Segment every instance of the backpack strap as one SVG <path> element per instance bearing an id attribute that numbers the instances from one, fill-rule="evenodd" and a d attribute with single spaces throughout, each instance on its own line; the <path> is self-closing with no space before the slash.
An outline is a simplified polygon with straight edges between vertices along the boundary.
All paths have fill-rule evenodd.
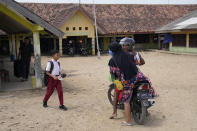
<path id="1" fill-rule="evenodd" d="M 51 61 L 49 61 L 51 65 L 49 73 L 51 74 L 53 70 L 54 66 L 53 62 Z"/>

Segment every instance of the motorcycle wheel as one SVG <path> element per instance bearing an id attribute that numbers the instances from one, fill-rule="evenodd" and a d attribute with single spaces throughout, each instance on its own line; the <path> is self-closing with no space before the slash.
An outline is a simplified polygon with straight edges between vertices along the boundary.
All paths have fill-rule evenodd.
<path id="1" fill-rule="evenodd" d="M 108 98 L 111 104 L 113 105 L 113 100 L 114 96 L 115 86 L 114 84 L 111 84 L 109 89 L 108 90 Z M 117 108 L 120 109 L 122 109 L 123 111 L 124 107 L 124 103 L 118 102 L 117 104 Z"/>
<path id="2" fill-rule="evenodd" d="M 143 125 L 147 115 L 147 107 L 144 106 L 142 102 L 143 101 L 137 101 L 137 99 L 133 99 L 133 103 L 132 112 L 133 117 L 136 123 L 140 125 Z"/>

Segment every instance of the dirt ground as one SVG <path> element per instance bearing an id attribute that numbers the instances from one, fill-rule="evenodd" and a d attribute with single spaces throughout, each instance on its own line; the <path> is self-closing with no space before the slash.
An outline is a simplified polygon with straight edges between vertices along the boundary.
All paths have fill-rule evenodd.
<path id="1" fill-rule="evenodd" d="M 45 92 L 45 88 L 36 90 L 1 92 L 0 95 L 0 131 L 79 131 L 125 131 L 129 130 L 146 131 L 197 131 L 197 99 L 196 101 L 197 93 L 197 56 L 179 55 L 167 54 L 156 52 L 142 52 L 142 55 L 145 59 L 146 63 L 140 70 L 150 78 L 159 96 L 156 100 L 155 106 L 150 108 L 149 111 L 151 115 L 147 119 L 145 125 L 135 125 L 131 127 L 122 127 L 120 123 L 124 120 L 124 116 L 123 111 L 118 111 L 118 119 L 110 120 L 109 117 L 112 112 L 112 107 L 109 102 L 107 96 L 108 85 L 110 84 L 108 77 L 108 66 L 107 66 L 110 56 L 102 56 L 100 60 L 96 57 L 65 57 L 60 59 L 62 67 L 68 75 L 68 77 L 62 81 L 64 90 L 64 100 L 65 104 L 68 108 L 68 111 L 62 111 L 58 109 L 59 102 L 56 90 L 48 102 L 49 108 L 42 108 L 42 102 Z M 46 66 L 46 62 L 50 59 L 47 57 L 43 57 L 42 60 L 43 67 Z"/>

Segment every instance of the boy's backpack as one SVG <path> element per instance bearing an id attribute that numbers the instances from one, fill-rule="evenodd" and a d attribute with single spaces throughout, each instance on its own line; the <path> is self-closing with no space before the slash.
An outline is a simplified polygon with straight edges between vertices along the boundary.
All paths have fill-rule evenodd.
<path id="1" fill-rule="evenodd" d="M 47 86 L 48 84 L 49 78 L 50 76 L 46 74 L 46 70 L 45 69 L 44 78 L 44 85 Z M 51 74 L 53 70 L 54 66 L 53 62 L 51 61 L 49 61 L 51 65 L 49 73 Z M 60 65 L 60 63 L 58 62 L 59 67 Z"/>

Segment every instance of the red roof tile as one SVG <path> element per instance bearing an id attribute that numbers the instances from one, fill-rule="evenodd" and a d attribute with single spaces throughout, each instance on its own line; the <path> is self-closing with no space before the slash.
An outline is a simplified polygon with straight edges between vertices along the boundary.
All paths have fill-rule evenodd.
<path id="1" fill-rule="evenodd" d="M 171 22 L 178 18 L 183 16 L 191 12 L 192 11 L 197 10 L 197 5 L 96 5 L 96 9 L 97 19 L 98 25 L 102 25 L 102 27 L 106 30 L 106 34 L 114 34 L 112 33 L 124 34 L 136 32 L 136 33 L 145 32 L 153 32 L 158 28 Z M 72 12 L 78 8 L 78 5 L 74 4 L 51 4 L 29 3 L 23 3 L 22 5 L 26 7 L 34 12 L 48 22 L 57 27 L 63 22 L 64 22 L 65 18 L 69 16 Z M 88 4 L 80 5 L 80 6 L 91 18 L 95 18 L 93 16 L 93 5 Z"/>

